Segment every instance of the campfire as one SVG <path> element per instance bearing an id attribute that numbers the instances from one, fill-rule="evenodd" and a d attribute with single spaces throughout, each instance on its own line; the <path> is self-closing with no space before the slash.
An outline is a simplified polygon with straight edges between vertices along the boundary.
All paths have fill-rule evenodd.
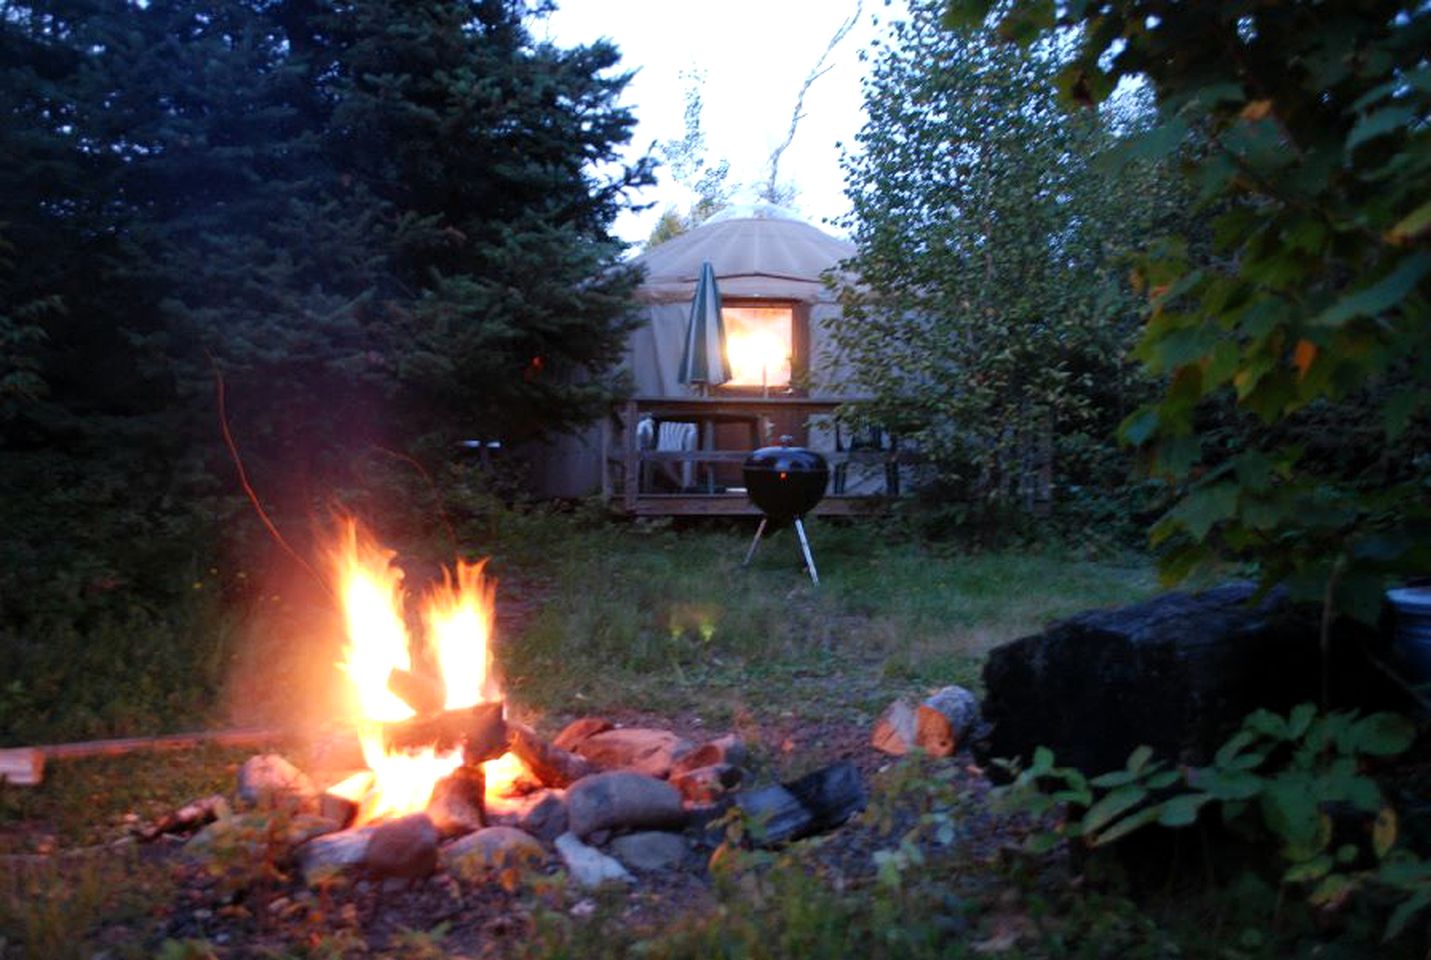
<path id="1" fill-rule="evenodd" d="M 485 561 L 471 564 L 458 560 L 454 570 L 444 571 L 444 581 L 417 598 L 418 636 L 410 630 L 403 570 L 395 564 L 395 553 L 379 545 L 354 519 L 346 519 L 331 557 L 347 635 L 342 669 L 353 687 L 353 722 L 368 769 L 329 791 L 356 803 L 355 825 L 425 811 L 439 784 L 456 776 L 477 794 L 469 798 L 480 806 L 487 792 L 506 793 L 523 768 L 518 762 L 492 763 L 508 752 L 500 687 L 493 669 L 494 587 L 484 575 Z"/>
<path id="2" fill-rule="evenodd" d="M 757 842 L 776 845 L 834 828 L 865 805 L 863 781 L 853 762 L 845 759 L 789 782 L 750 787 L 745 742 L 729 733 L 696 743 L 664 729 L 619 726 L 598 716 L 576 718 L 549 740 L 509 716 L 493 663 L 494 589 L 482 563 L 458 562 L 427 590 L 410 591 L 394 554 L 352 519 L 339 529 L 329 557 L 346 637 L 335 678 L 351 693 L 344 725 L 357 736 L 363 769 L 326 770 L 326 790 L 280 754 L 255 755 L 239 769 L 235 814 L 223 794 L 200 798 L 140 831 L 145 840 L 195 831 L 185 846 L 197 859 L 223 860 L 220 851 L 262 836 L 274 843 L 274 822 L 286 823 L 277 860 L 296 865 L 310 885 L 340 874 L 404 883 L 438 873 L 471 881 L 550 863 L 554 854 L 582 887 L 633 880 L 632 872 L 679 868 L 720 844 L 726 812 L 735 806 L 756 829 Z M 286 810 L 290 816 L 270 821 L 271 810 Z"/>

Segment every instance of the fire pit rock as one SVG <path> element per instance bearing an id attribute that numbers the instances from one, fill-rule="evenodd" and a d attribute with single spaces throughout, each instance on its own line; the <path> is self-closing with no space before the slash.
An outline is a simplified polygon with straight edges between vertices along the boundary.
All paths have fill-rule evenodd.
<path id="1" fill-rule="evenodd" d="M 251 757 L 240 767 L 237 779 L 237 795 L 241 803 L 254 807 L 273 807 L 280 806 L 291 809 L 314 810 L 317 806 L 319 793 L 312 781 L 305 773 L 280 754 L 263 754 Z"/>
<path id="2" fill-rule="evenodd" d="M 654 872 L 668 870 L 680 867 L 686 859 L 690 849 L 685 838 L 681 835 L 662 831 L 643 831 L 617 837 L 612 840 L 610 847 L 612 854 L 625 865 L 639 872 Z"/>
<path id="3" fill-rule="evenodd" d="M 723 764 L 738 768 L 744 766 L 750 757 L 744 742 L 733 734 L 728 734 L 703 744 L 680 757 L 673 765 L 670 774 L 672 780 L 682 774 L 701 768 Z"/>
<path id="4" fill-rule="evenodd" d="M 372 832 L 364 860 L 367 871 L 374 877 L 412 879 L 424 877 L 432 873 L 437 864 L 439 834 L 431 819 L 426 814 L 418 813 L 382 823 Z"/>
<path id="5" fill-rule="evenodd" d="M 632 771 L 615 771 L 589 776 L 577 782 L 568 790 L 566 798 L 569 830 L 578 837 L 586 837 L 599 830 L 682 827 L 687 819 L 680 792 L 674 787 L 654 777 Z"/>
<path id="6" fill-rule="evenodd" d="M 678 789 L 685 801 L 691 804 L 701 806 L 717 803 L 742 782 L 744 770 L 726 763 L 718 763 L 671 775 L 670 783 Z"/>
<path id="7" fill-rule="evenodd" d="M 186 856 L 197 861 L 221 861 L 236 854 L 252 858 L 287 859 L 296 848 L 322 836 L 335 833 L 341 826 L 336 822 L 312 814 L 288 814 L 272 811 L 253 811 L 219 819 L 205 827 L 188 840 L 184 848 Z"/>
<path id="8" fill-rule="evenodd" d="M 693 743 L 668 731 L 642 728 L 617 728 L 594 734 L 575 744 L 575 752 L 589 761 L 600 770 L 631 770 L 658 778 L 666 778 L 678 760 L 693 749 Z"/>
<path id="9" fill-rule="evenodd" d="M 557 838 L 555 846 L 572 878 L 583 887 L 595 888 L 612 881 L 634 881 L 633 877 L 620 862 L 583 843 L 573 833 L 566 833 Z"/>
<path id="10" fill-rule="evenodd" d="M 606 718 L 596 717 L 584 717 L 571 722 L 553 739 L 552 744 L 556 748 L 568 751 L 573 751 L 582 742 L 594 735 L 613 729 L 615 724 Z"/>
<path id="11" fill-rule="evenodd" d="M 372 835 L 376 829 L 373 825 L 320 836 L 302 845 L 297 851 L 298 861 L 306 883 L 311 886 L 316 886 L 337 875 L 358 872 L 364 865 Z"/>
<path id="12" fill-rule="evenodd" d="M 527 868 L 541 864 L 546 858 L 546 852 L 538 841 L 523 830 L 507 826 L 494 826 L 479 830 L 446 845 L 441 850 L 441 861 L 448 872 L 469 881 L 484 880 L 505 870 Z"/>

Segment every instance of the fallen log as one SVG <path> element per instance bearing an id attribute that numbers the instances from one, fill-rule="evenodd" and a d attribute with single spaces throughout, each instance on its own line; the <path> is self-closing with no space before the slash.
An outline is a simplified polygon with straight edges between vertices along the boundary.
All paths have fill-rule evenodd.
<path id="1" fill-rule="evenodd" d="M 503 703 L 491 702 L 417 717 L 383 725 L 383 744 L 390 750 L 406 750 L 434 747 L 441 752 L 460 745 L 464 748 L 464 763 L 473 765 L 498 757 L 507 750 L 507 734 L 503 717 Z"/>
<path id="2" fill-rule="evenodd" d="M 52 760 L 118 756 L 136 752 L 190 749 L 203 746 L 263 746 L 300 736 L 298 731 L 266 727 L 256 727 L 213 731 L 205 731 L 145 737 L 137 737 L 30 746 L 0 750 L 0 776 L 8 784 L 33 786 L 42 783 L 45 762 Z"/>
<path id="3" fill-rule="evenodd" d="M 509 721 L 507 725 L 508 747 L 526 766 L 542 785 L 550 788 L 563 789 L 580 779 L 595 772 L 595 768 L 585 758 L 547 743 L 529 727 L 516 721 Z"/>

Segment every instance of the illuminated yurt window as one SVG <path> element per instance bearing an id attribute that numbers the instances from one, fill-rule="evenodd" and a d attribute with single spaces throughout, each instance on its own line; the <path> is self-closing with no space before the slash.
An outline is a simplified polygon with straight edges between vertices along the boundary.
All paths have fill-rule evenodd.
<path id="1" fill-rule="evenodd" d="M 788 387 L 792 376 L 792 361 L 795 351 L 795 312 L 793 306 L 763 306 L 725 306 L 721 312 L 726 335 L 727 353 L 731 377 L 725 385 L 737 387 Z"/>

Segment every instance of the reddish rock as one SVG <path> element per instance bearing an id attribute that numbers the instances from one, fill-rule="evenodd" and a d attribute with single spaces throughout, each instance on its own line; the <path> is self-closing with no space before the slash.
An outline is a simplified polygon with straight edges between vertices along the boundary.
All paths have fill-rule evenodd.
<path id="1" fill-rule="evenodd" d="M 436 828 L 426 814 L 418 813 L 383 823 L 374 829 L 367 847 L 365 864 L 369 874 L 379 878 L 420 878 L 431 874 L 437 865 L 439 836 Z"/>
<path id="2" fill-rule="evenodd" d="M 667 731 L 641 728 L 625 728 L 610 730 L 590 736 L 576 746 L 576 753 L 586 759 L 600 770 L 631 770 L 658 778 L 664 778 L 669 775 L 675 762 L 691 750 L 693 745 L 688 741 Z"/>
<path id="3" fill-rule="evenodd" d="M 669 782 L 679 790 L 686 803 L 696 805 L 706 805 L 715 803 L 740 784 L 743 774 L 741 769 L 724 762 L 678 773 L 673 772 Z"/>
<path id="4" fill-rule="evenodd" d="M 670 775 L 673 779 L 680 774 L 705 767 L 724 764 L 734 767 L 743 767 L 748 759 L 748 751 L 743 741 L 731 733 L 703 744 L 678 758 L 673 764 Z"/>
<path id="5" fill-rule="evenodd" d="M 615 724 L 605 718 L 593 717 L 579 718 L 567 725 L 552 741 L 552 745 L 560 749 L 570 751 L 574 750 L 578 744 L 593 735 L 613 729 Z"/>

